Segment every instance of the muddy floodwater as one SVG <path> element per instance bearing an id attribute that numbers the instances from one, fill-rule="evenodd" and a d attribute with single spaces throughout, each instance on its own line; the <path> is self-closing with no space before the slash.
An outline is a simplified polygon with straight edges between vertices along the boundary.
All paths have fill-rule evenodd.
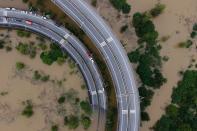
<path id="1" fill-rule="evenodd" d="M 66 94 L 73 94 L 73 97 L 75 97 L 81 101 L 83 100 L 87 100 L 88 98 L 87 90 L 80 87 L 85 85 L 83 78 L 78 68 L 73 66 L 73 62 L 68 58 L 65 63 L 66 64 L 60 65 L 54 63 L 50 66 L 43 63 L 40 58 L 39 53 L 42 51 L 38 50 L 36 56 L 36 57 L 32 59 L 25 55 L 20 54 L 14 47 L 20 42 L 27 43 L 33 42 L 36 44 L 40 42 L 35 38 L 38 36 L 31 34 L 31 38 L 22 38 L 18 37 L 15 31 L 0 30 L 0 39 L 5 41 L 12 49 L 11 51 L 6 51 L 6 49 L 0 49 L 0 131 L 51 131 L 51 125 L 58 125 L 59 131 L 69 131 L 68 127 L 64 125 L 64 116 L 72 114 L 80 116 L 81 111 L 79 106 L 74 106 L 68 102 L 66 102 L 62 105 L 57 102 L 61 95 Z M 33 108 L 33 115 L 29 118 L 22 115 L 22 113 L 25 107 L 24 103 L 28 101 L 32 102 Z M 42 75 L 46 75 L 50 76 L 49 80 L 45 82 L 39 80 L 35 80 L 33 77 L 36 70 Z M 16 62 L 21 62 L 25 64 L 25 68 L 20 71 L 16 70 Z M 83 127 L 81 125 L 75 130 L 80 131 L 84 131 Z M 94 113 L 91 117 L 92 125 L 94 125 Z M 50 42 L 46 40 L 45 43 L 49 45 Z M 93 126 L 88 130 L 92 130 Z"/>

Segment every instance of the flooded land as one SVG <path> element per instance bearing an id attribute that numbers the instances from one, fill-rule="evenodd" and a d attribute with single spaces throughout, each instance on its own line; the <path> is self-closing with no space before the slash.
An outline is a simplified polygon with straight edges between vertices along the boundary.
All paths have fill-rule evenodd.
<path id="1" fill-rule="evenodd" d="M 5 47 L 0 49 L 0 118 L 0 130 L 9 131 L 17 130 L 18 131 L 53 131 L 52 128 L 57 128 L 58 126 L 59 131 L 65 131 L 70 130 L 69 124 L 66 126 L 66 121 L 68 124 L 71 116 L 77 117 L 79 124 L 75 130 L 85 130 L 81 124 L 82 116 L 86 117 L 87 115 L 93 122 L 94 118 L 91 114 L 84 111 L 80 108 L 81 102 L 88 102 L 88 96 L 84 81 L 82 76 L 75 64 L 70 58 L 66 58 L 65 63 L 61 64 L 61 65 L 55 62 L 51 65 L 44 64 L 40 58 L 40 54 L 42 51 L 43 47 L 49 48 L 50 41 L 42 39 L 36 35 L 32 34 L 26 38 L 27 37 L 22 38 L 18 36 L 15 30 L 9 31 L 3 28 L 0 32 L 0 40 L 6 42 L 2 45 Z M 36 47 L 36 55 L 31 58 L 30 56 L 22 54 L 16 48 L 20 43 L 32 44 L 34 49 Z M 44 47 L 42 44 L 48 45 Z"/>
<path id="2" fill-rule="evenodd" d="M 146 110 L 150 116 L 150 120 L 146 122 L 142 122 L 140 129 L 142 131 L 150 131 L 150 129 L 160 117 L 164 114 L 166 105 L 170 103 L 171 99 L 172 89 L 176 86 L 177 82 L 180 78 L 179 72 L 187 69 L 189 65 L 193 64 L 192 61 L 197 61 L 196 45 L 197 39 L 192 39 L 193 45 L 188 48 L 179 48 L 179 44 L 188 40 L 192 31 L 193 26 L 197 21 L 197 4 L 196 0 L 127 0 L 131 7 L 131 12 L 126 15 L 123 14 L 114 9 L 108 0 L 97 0 L 97 4 L 96 9 L 108 23 L 114 32 L 121 41 L 128 54 L 137 47 L 137 42 L 138 38 L 136 36 L 135 31 L 132 25 L 132 18 L 134 13 L 147 11 L 151 9 L 158 3 L 164 4 L 166 8 L 162 14 L 155 18 L 151 19 L 153 22 L 159 34 L 159 39 L 168 38 L 164 41 L 158 41 L 162 48 L 160 52 L 162 56 L 166 56 L 170 59 L 162 65 L 162 73 L 167 78 L 167 82 L 159 89 L 156 89 L 150 106 Z M 66 89 L 64 89 L 65 92 L 72 88 L 76 90 L 80 90 L 78 94 L 82 100 L 87 98 L 86 91 L 81 91 L 80 86 L 84 84 L 79 72 L 77 75 L 69 75 L 70 70 L 68 65 L 60 66 L 56 64 L 49 66 L 43 64 L 38 57 L 32 60 L 25 56 L 22 56 L 14 50 L 8 53 L 4 50 L 0 50 L 0 73 L 1 91 L 4 96 L 0 96 L 2 101 L 0 108 L 0 113 L 3 114 L 0 120 L 0 130 L 5 128 L 8 131 L 12 131 L 16 126 L 22 130 L 32 126 L 32 130 L 33 131 L 46 129 L 50 126 L 44 126 L 44 120 L 45 116 L 41 112 L 37 113 L 30 119 L 25 118 L 20 114 L 24 106 L 22 103 L 27 100 L 31 100 L 36 109 L 40 110 L 45 107 L 41 107 L 42 103 L 45 103 L 49 104 L 49 99 L 45 97 L 39 97 L 45 93 L 49 94 L 52 104 L 55 106 L 53 102 L 57 98 L 57 94 L 61 92 L 58 88 L 52 88 L 57 85 L 51 82 L 45 83 L 32 81 L 31 76 L 34 70 L 38 70 L 45 74 L 45 73 L 50 75 L 52 79 L 60 80 L 64 77 L 66 78 L 65 85 Z M 22 3 L 21 0 L 0 0 L 1 7 L 5 7 L 9 6 L 16 7 L 20 9 L 24 9 L 28 7 Z M 23 72 L 17 73 L 15 67 L 16 61 L 23 61 L 27 66 Z M 125 32 L 120 32 L 121 27 L 125 25 L 129 26 L 128 27 Z M 9 38 L 19 42 L 20 39 L 14 36 Z M 32 121 L 40 121 L 38 126 Z M 47 120 L 46 123 L 53 123 L 53 120 Z M 5 123 L 11 125 L 5 127 Z M 74 78 L 75 82 L 71 82 Z M 135 78 L 138 78 L 137 73 Z M 134 68 L 137 65 L 133 65 Z M 24 94 L 20 93 L 24 91 Z M 24 97 L 28 95 L 28 98 Z M 58 119 L 54 122 L 58 122 Z M 21 123 L 27 123 L 25 125 Z M 35 127 L 39 129 L 33 129 Z"/>
<path id="3" fill-rule="evenodd" d="M 97 9 L 98 11 L 105 19 L 122 42 L 127 52 L 129 52 L 135 49 L 137 45 L 137 38 L 135 34 L 135 31 L 131 24 L 132 18 L 134 13 L 139 12 L 144 12 L 149 10 L 153 8 L 159 2 L 165 5 L 166 7 L 164 11 L 161 15 L 156 18 L 152 19 L 152 20 L 156 27 L 156 29 L 159 33 L 159 38 L 168 37 L 168 40 L 159 43 L 162 45 L 161 54 L 162 56 L 166 56 L 170 59 L 162 65 L 162 72 L 167 79 L 167 81 L 160 89 L 155 91 L 151 105 L 146 109 L 150 117 L 150 120 L 146 122 L 142 122 L 141 131 L 150 131 L 150 129 L 161 116 L 165 111 L 165 107 L 170 103 L 171 99 L 172 90 L 176 85 L 180 78 L 179 72 L 187 69 L 192 62 L 197 60 L 196 45 L 197 40 L 195 39 L 192 40 L 193 44 L 190 48 L 182 48 L 178 47 L 178 43 L 186 41 L 190 38 L 190 34 L 192 31 L 193 26 L 197 21 L 197 17 L 196 10 L 197 12 L 196 4 L 197 6 L 196 0 L 186 0 L 188 1 L 182 0 L 127 0 L 131 7 L 131 11 L 128 15 L 124 15 L 113 8 L 107 0 L 101 0 L 101 2 L 98 2 Z M 124 33 L 120 33 L 120 28 L 124 25 L 128 25 L 129 27 Z"/>

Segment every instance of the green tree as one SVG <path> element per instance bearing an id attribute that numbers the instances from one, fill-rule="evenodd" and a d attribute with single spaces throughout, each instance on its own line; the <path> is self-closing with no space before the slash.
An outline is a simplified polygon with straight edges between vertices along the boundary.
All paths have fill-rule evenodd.
<path id="1" fill-rule="evenodd" d="M 58 131 L 59 130 L 58 125 L 54 125 L 51 127 L 51 131 Z"/>
<path id="2" fill-rule="evenodd" d="M 149 116 L 147 112 L 141 112 L 141 117 L 142 121 L 149 121 L 150 120 Z"/>
<path id="3" fill-rule="evenodd" d="M 161 3 L 157 4 L 156 4 L 154 8 L 150 10 L 150 15 L 151 13 L 152 17 L 156 17 L 160 15 L 164 10 L 165 9 L 165 5 L 163 4 L 159 4 Z"/>
<path id="4" fill-rule="evenodd" d="M 28 118 L 32 116 L 34 114 L 33 107 L 32 103 L 30 101 L 26 101 L 26 106 L 22 112 L 22 115 L 26 116 Z"/>
<path id="5" fill-rule="evenodd" d="M 16 62 L 16 69 L 19 71 L 25 68 L 25 64 L 22 62 Z"/>
<path id="6" fill-rule="evenodd" d="M 64 121 L 65 125 L 67 125 L 69 129 L 76 129 L 79 125 L 79 118 L 77 116 L 71 115 L 69 117 L 65 117 Z"/>
<path id="7" fill-rule="evenodd" d="M 88 101 L 81 101 L 80 104 L 81 109 L 87 114 L 90 115 L 92 114 L 92 110 L 91 106 Z"/>
<path id="8" fill-rule="evenodd" d="M 81 119 L 81 123 L 84 129 L 88 129 L 90 127 L 91 123 L 91 122 L 90 118 L 86 116 L 82 116 Z"/>

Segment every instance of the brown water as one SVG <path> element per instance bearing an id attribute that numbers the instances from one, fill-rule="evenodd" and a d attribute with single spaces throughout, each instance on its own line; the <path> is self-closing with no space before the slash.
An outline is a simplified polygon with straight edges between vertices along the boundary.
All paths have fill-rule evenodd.
<path id="1" fill-rule="evenodd" d="M 73 89 L 77 92 L 77 96 L 80 100 L 84 100 L 88 98 L 87 90 L 82 90 L 81 85 L 85 84 L 81 74 L 77 68 L 71 69 L 68 62 L 61 66 L 55 63 L 50 66 L 43 64 L 38 55 L 35 59 L 31 59 L 27 56 L 22 55 L 17 51 L 13 48 L 12 52 L 7 52 L 4 50 L 0 50 L 0 93 L 7 92 L 8 94 L 4 95 L 0 95 L 0 131 L 11 131 L 15 130 L 20 131 L 50 131 L 51 125 L 54 124 L 58 124 L 60 131 L 66 131 L 70 129 L 63 125 L 63 117 L 57 114 L 58 109 L 66 109 L 66 115 L 73 114 L 73 113 L 78 114 L 77 108 L 73 108 L 70 104 L 66 104 L 62 107 L 57 104 L 57 100 L 63 93 L 68 92 L 69 89 Z M 50 79 L 55 81 L 62 80 L 62 85 L 58 85 L 57 82 L 48 81 L 44 83 L 39 81 L 39 82 L 32 79 L 33 73 L 36 69 L 44 74 L 50 75 Z M 34 115 L 29 118 L 21 115 L 22 110 L 24 109 L 24 105 L 22 103 L 27 100 L 31 100 L 33 104 Z M 14 31 L 8 33 L 13 47 L 20 41 L 26 42 L 33 41 L 37 42 L 35 39 L 36 36 L 33 34 L 31 38 L 25 39 L 27 38 L 22 39 L 18 37 Z M 22 71 L 18 72 L 15 67 L 16 61 L 20 61 L 26 64 L 26 68 Z M 93 114 L 92 120 L 93 122 L 92 126 L 89 130 L 95 129 L 96 115 Z M 0 33 L 7 34 L 7 31 L 1 29 Z M 81 126 L 75 130 L 80 131 L 84 130 Z M 72 71 L 77 72 L 71 74 Z"/>
<path id="2" fill-rule="evenodd" d="M 186 41 L 189 37 L 192 30 L 192 27 L 195 22 L 197 22 L 197 17 L 196 13 L 197 9 L 197 5 L 196 0 L 159 0 L 159 1 L 167 6 L 163 14 L 153 20 L 154 23 L 161 37 L 166 36 L 170 36 L 169 40 L 165 42 L 161 43 L 163 48 L 162 47 L 161 54 L 164 56 L 168 56 L 170 60 L 163 65 L 163 73 L 168 80 L 166 84 L 159 90 L 155 92 L 151 106 L 149 106 L 147 110 L 150 116 L 150 121 L 142 123 L 141 131 L 149 131 L 149 128 L 153 126 L 155 122 L 159 119 L 164 112 L 165 106 L 171 101 L 171 97 L 172 89 L 180 78 L 178 72 L 187 68 L 191 62 L 191 58 L 197 59 L 196 48 L 195 49 L 196 44 L 196 40 L 194 40 L 194 43 L 191 49 L 182 49 L 177 47 L 178 42 Z M 131 26 L 132 15 L 136 12 L 143 12 L 149 10 L 154 7 L 155 4 L 159 2 L 156 0 L 127 0 L 132 6 L 130 14 L 126 15 L 119 13 L 111 6 L 107 0 L 99 0 L 97 9 L 104 18 L 112 28 L 112 29 L 119 38 L 119 39 L 123 41 L 126 51 L 129 52 L 135 48 L 137 44 L 137 40 L 134 29 Z M 124 24 L 129 24 L 129 29 L 125 33 L 121 34 L 120 31 L 121 26 L 126 25 Z"/>

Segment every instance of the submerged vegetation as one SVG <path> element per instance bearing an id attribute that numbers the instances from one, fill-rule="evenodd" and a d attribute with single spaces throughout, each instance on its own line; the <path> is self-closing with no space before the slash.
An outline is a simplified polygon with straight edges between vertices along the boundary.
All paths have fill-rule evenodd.
<path id="1" fill-rule="evenodd" d="M 63 52 L 58 45 L 54 44 L 51 44 L 50 46 L 50 50 L 47 51 L 43 51 L 40 55 L 41 60 L 42 58 L 43 63 L 50 65 L 57 61 L 61 66 L 62 64 L 65 60 L 67 57 Z"/>
<path id="2" fill-rule="evenodd" d="M 160 3 L 156 4 L 154 8 L 152 8 L 149 12 L 150 14 L 153 18 L 159 16 L 162 12 L 163 14 L 164 8 L 165 10 L 165 5 Z"/>
<path id="3" fill-rule="evenodd" d="M 130 12 L 131 8 L 131 7 L 127 2 L 126 0 L 109 0 L 112 4 L 118 11 L 122 11 L 124 14 L 128 14 Z"/>
<path id="4" fill-rule="evenodd" d="M 136 13 L 133 15 L 133 19 L 132 23 L 135 29 L 136 34 L 138 37 L 138 47 L 133 51 L 127 54 L 131 62 L 137 64 L 137 68 L 136 71 L 140 78 L 142 83 L 139 89 L 139 93 L 141 97 L 141 109 L 142 113 L 141 114 L 142 120 L 149 120 L 148 114 L 145 111 L 146 107 L 149 106 L 154 93 L 152 90 L 160 88 L 166 81 L 166 77 L 165 79 L 161 72 L 162 62 L 162 58 L 160 55 L 161 46 L 158 42 L 158 33 L 155 29 L 155 27 L 153 23 L 148 16 L 144 13 Z"/>
<path id="5" fill-rule="evenodd" d="M 40 92 L 38 99 L 41 100 L 39 104 L 30 96 L 27 98 L 32 100 L 27 100 L 23 102 L 22 110 L 19 110 L 19 114 L 32 120 L 34 114 L 39 114 L 40 109 L 49 110 L 53 112 L 62 122 L 57 125 L 51 115 L 49 119 L 51 121 L 50 125 L 49 130 L 54 131 L 58 131 L 66 126 L 70 129 L 75 129 L 81 126 L 86 130 L 91 126 L 92 112 L 92 108 L 88 100 L 82 96 L 79 96 L 77 90 L 67 87 L 71 89 L 66 90 L 63 88 L 68 86 L 66 82 L 67 78 L 66 77 L 67 73 L 65 72 L 61 78 L 57 78 L 50 73 L 50 75 L 46 73 L 45 69 L 40 68 L 33 69 L 30 64 L 28 65 L 20 61 L 14 62 L 14 68 L 18 71 L 13 75 L 21 80 L 25 80 L 33 85 L 41 85 L 38 90 L 43 91 L 46 86 L 49 94 L 53 92 L 52 96 L 59 99 L 53 99 L 48 101 L 48 97 L 47 102 L 55 100 L 52 104 L 53 107 L 48 107 L 47 103 L 43 103 L 47 99 L 43 97 L 45 94 L 42 92 Z M 52 60 L 52 63 L 57 62 L 58 65 L 63 65 L 66 61 L 68 69 L 72 71 L 76 74 L 78 71 L 74 62 L 61 50 L 59 46 L 55 45 L 54 43 L 47 45 L 49 42 L 45 42 L 45 38 L 37 37 L 35 42 L 34 40 L 29 41 L 29 37 L 25 38 L 23 42 L 19 42 L 15 49 L 16 53 L 20 56 L 20 54 L 28 56 L 36 59 L 32 59 L 33 62 L 39 60 L 43 61 L 41 57 L 41 54 L 48 51 L 50 55 L 47 55 L 45 58 Z M 1 97 L 9 95 L 7 91 L 1 91 L 0 95 Z M 8 45 L 6 40 L 2 42 L 3 49 Z M 78 86 L 80 90 L 80 87 L 83 92 L 82 88 L 86 88 L 84 84 Z M 14 45 L 10 42 L 11 47 L 14 47 Z M 35 52 L 33 56 L 32 57 L 32 52 Z M 45 112 L 44 116 L 48 114 Z M 8 41 L 12 41 L 9 38 Z M 20 74 L 19 71 L 23 71 Z M 46 65 L 41 64 L 45 67 Z M 36 57 L 36 53 L 38 54 Z M 40 55 L 39 59 L 38 55 Z M 22 32 L 25 33 L 25 31 Z"/>
<path id="6" fill-rule="evenodd" d="M 34 114 L 32 102 L 30 100 L 26 100 L 28 101 L 24 102 L 25 106 L 24 110 L 22 111 L 22 115 L 26 116 L 28 118 L 32 116 Z"/>
<path id="7" fill-rule="evenodd" d="M 33 44 L 29 44 L 23 43 L 20 42 L 16 47 L 16 48 L 21 54 L 30 56 L 30 58 L 35 58 L 36 54 L 36 48 Z"/>
<path id="8" fill-rule="evenodd" d="M 81 109 L 87 114 L 90 115 L 92 114 L 92 110 L 91 106 L 88 101 L 81 101 L 80 104 Z"/>
<path id="9" fill-rule="evenodd" d="M 196 114 L 197 106 L 197 71 L 195 70 L 188 70 L 183 73 L 183 77 L 181 81 L 179 81 L 177 87 L 174 88 L 171 96 L 172 100 L 171 101 L 172 103 L 166 107 L 164 116 L 163 114 L 161 118 L 158 122 L 157 120 L 157 122 L 153 128 L 156 131 L 196 131 L 197 129 L 196 120 L 197 122 L 197 112 Z"/>
<path id="10" fill-rule="evenodd" d="M 25 64 L 22 62 L 16 62 L 16 69 L 19 71 L 25 68 Z"/>

